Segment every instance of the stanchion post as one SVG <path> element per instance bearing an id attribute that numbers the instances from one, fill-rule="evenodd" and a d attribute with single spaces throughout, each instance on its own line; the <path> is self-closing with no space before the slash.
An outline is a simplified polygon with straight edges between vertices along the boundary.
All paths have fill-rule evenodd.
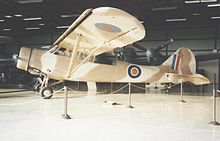
<path id="1" fill-rule="evenodd" d="M 61 116 L 65 119 L 71 119 L 71 117 L 67 114 L 68 110 L 67 112 L 68 108 L 68 91 L 65 81 L 64 83 L 64 114 Z"/>
<path id="2" fill-rule="evenodd" d="M 127 107 L 130 108 L 134 108 L 131 104 L 131 83 L 128 83 L 129 87 L 129 99 L 128 103 L 129 103 Z"/>
<path id="3" fill-rule="evenodd" d="M 112 95 L 113 93 L 113 83 L 111 81 L 111 91 L 110 89 Z"/>
<path id="4" fill-rule="evenodd" d="M 185 99 L 184 101 L 183 98 L 183 82 L 181 80 L 180 87 L 181 99 L 180 98 L 179 102 L 186 103 Z"/>
<path id="5" fill-rule="evenodd" d="M 214 78 L 213 82 L 214 80 L 213 85 L 213 121 L 209 122 L 210 125 L 220 125 L 220 123 L 216 121 L 216 109 L 217 111 L 216 106 L 216 90 L 215 86 L 216 82 L 216 74 L 214 74 Z"/>

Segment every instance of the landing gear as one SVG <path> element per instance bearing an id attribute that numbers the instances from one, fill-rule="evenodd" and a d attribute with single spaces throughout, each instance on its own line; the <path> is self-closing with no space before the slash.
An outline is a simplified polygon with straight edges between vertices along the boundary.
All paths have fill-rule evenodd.
<path id="1" fill-rule="evenodd" d="M 38 83 L 34 85 L 34 93 L 35 91 L 38 95 L 39 94 L 41 87 L 41 83 L 36 82 Z"/>
<path id="2" fill-rule="evenodd" d="M 39 91 L 41 92 L 39 92 L 42 98 L 45 99 L 50 99 L 53 95 L 53 91 L 51 87 L 44 87 Z"/>
<path id="3" fill-rule="evenodd" d="M 44 99 L 50 99 L 53 95 L 53 89 L 49 86 L 48 85 L 48 81 L 49 79 L 47 75 L 41 75 L 43 76 L 43 80 L 41 77 L 37 78 L 37 81 L 35 85 L 34 86 L 34 91 Z"/>

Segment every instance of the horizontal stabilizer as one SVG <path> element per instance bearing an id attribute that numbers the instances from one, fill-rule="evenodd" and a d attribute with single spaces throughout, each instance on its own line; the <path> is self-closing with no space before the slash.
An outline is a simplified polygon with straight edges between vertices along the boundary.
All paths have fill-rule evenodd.
<path id="1" fill-rule="evenodd" d="M 196 85 L 199 85 L 210 84 L 210 80 L 204 76 L 200 74 L 189 75 L 179 74 L 171 73 L 167 73 L 167 75 L 168 79 L 169 79 L 173 82 L 177 83 L 184 82 L 188 82 L 192 83 Z"/>

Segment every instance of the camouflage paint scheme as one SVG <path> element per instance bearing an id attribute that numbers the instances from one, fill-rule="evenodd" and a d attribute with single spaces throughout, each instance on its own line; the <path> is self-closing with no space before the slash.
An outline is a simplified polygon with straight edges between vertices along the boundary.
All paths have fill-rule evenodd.
<path id="1" fill-rule="evenodd" d="M 164 83 L 169 83 L 171 82 L 176 83 L 188 81 L 198 85 L 211 83 L 208 79 L 201 75 L 195 74 L 196 63 L 194 55 L 189 49 L 183 48 L 178 49 L 173 55 L 160 66 L 144 66 L 133 64 L 129 64 L 122 61 L 117 61 L 111 65 L 94 63 L 95 57 L 96 56 L 105 52 L 111 51 L 118 47 L 122 47 L 137 41 L 143 39 L 145 35 L 145 29 L 141 22 L 131 15 L 119 9 L 108 7 L 100 7 L 102 8 L 91 9 L 87 9 L 58 39 L 54 44 L 55 50 L 58 46 L 58 51 L 45 51 L 37 49 L 21 48 L 17 65 L 18 68 L 28 71 L 33 74 L 39 75 L 41 72 L 50 78 L 58 80 L 84 81 L 95 82 L 125 82 L 138 83 L 142 82 L 147 83 L 155 82 Z M 58 53 L 60 49 L 64 49 L 68 53 L 64 55 Z M 171 68 L 175 64 L 175 69 Z"/>

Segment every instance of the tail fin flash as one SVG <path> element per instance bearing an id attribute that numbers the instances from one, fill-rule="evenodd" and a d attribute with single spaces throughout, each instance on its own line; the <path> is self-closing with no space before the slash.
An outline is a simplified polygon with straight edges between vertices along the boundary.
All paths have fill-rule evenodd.
<path id="1" fill-rule="evenodd" d="M 173 59 L 171 67 L 173 70 L 178 71 L 180 62 L 180 58 L 179 54 L 174 54 L 173 57 Z"/>
<path id="2" fill-rule="evenodd" d="M 192 51 L 186 48 L 179 48 L 176 52 L 167 59 L 162 65 L 170 66 L 170 68 L 176 72 L 178 72 L 178 74 L 181 74 L 194 75 L 196 71 L 196 64 L 195 57 L 192 52 Z"/>

